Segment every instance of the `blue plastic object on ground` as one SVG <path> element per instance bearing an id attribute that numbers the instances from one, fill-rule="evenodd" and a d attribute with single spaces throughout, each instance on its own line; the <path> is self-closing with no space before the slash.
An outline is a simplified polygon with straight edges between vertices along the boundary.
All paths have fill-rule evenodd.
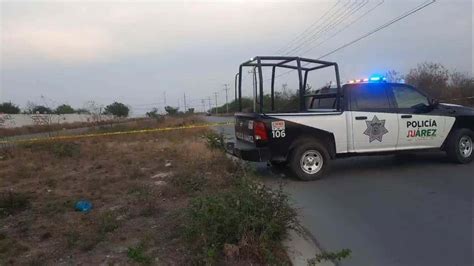
<path id="1" fill-rule="evenodd" d="M 90 201 L 86 200 L 78 200 L 75 205 L 75 209 L 76 211 L 85 212 L 89 212 L 92 208 L 92 203 Z"/>

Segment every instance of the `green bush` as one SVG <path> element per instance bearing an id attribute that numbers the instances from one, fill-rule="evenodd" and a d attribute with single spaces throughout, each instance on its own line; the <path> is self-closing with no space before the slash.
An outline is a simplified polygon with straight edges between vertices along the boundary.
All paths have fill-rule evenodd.
<path id="1" fill-rule="evenodd" d="M 314 266 L 324 261 L 340 261 L 347 258 L 351 256 L 352 251 L 349 249 L 343 249 L 337 252 L 322 252 L 321 254 L 317 254 L 315 258 L 308 260 L 308 265 L 310 266 Z"/>
<path id="2" fill-rule="evenodd" d="M 281 247 L 281 242 L 286 236 L 289 229 L 299 230 L 296 211 L 289 205 L 287 195 L 280 190 L 273 190 L 246 178 L 236 181 L 231 190 L 208 196 L 201 196 L 193 199 L 187 211 L 187 220 L 185 228 L 185 236 L 198 264 L 215 264 L 222 255 L 224 244 L 238 245 L 240 256 L 251 257 L 265 264 L 275 264 L 278 260 L 275 254 Z"/>
<path id="3" fill-rule="evenodd" d="M 225 142 L 224 135 L 221 133 L 216 133 L 213 131 L 209 131 L 211 132 L 207 132 L 203 137 L 203 138 L 206 142 L 207 146 L 212 149 L 225 150 Z"/>
<path id="4" fill-rule="evenodd" d="M 108 233 L 115 231 L 119 226 L 117 219 L 117 214 L 111 211 L 105 211 L 99 218 L 98 224 L 99 226 L 99 234 L 102 238 L 103 237 Z"/>
<path id="5" fill-rule="evenodd" d="M 127 253 L 127 257 L 133 261 L 138 263 L 141 264 L 147 264 L 145 265 L 151 264 L 152 260 L 153 259 L 149 256 L 145 255 L 144 245 L 142 244 L 140 244 L 135 247 L 129 247 Z"/>

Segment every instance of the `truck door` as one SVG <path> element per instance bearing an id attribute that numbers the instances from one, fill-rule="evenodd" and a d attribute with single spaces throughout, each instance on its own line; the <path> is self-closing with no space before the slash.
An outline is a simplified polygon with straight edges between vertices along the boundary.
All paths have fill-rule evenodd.
<path id="1" fill-rule="evenodd" d="M 352 129 L 353 147 L 353 151 L 358 153 L 365 152 L 390 151 L 396 149 L 399 132 L 399 124 L 396 111 L 391 103 L 388 90 L 386 84 L 380 83 L 363 83 L 359 84 L 348 85 L 348 89 L 350 96 L 350 106 Z"/>
<path id="2" fill-rule="evenodd" d="M 391 94 L 393 94 L 394 101 L 396 106 L 399 120 L 399 127 L 400 131 L 397 148 L 399 150 L 433 148 L 439 148 L 449 132 L 446 132 L 446 122 L 454 123 L 454 118 L 443 116 L 437 112 L 435 108 L 431 107 L 429 103 L 429 98 L 414 88 L 410 86 L 402 84 L 390 84 Z M 446 121 L 448 119 L 453 121 Z"/>

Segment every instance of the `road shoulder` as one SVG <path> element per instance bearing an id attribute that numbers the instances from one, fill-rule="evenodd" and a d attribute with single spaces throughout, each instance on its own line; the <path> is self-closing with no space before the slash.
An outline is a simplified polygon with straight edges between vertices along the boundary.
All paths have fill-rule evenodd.
<path id="1" fill-rule="evenodd" d="M 290 260 L 294 266 L 307 266 L 310 259 L 314 258 L 316 254 L 320 254 L 322 252 L 321 250 L 312 239 L 312 236 L 302 235 L 292 230 L 288 238 L 284 241 L 284 245 L 286 248 L 288 256 Z M 325 261 L 316 265 L 320 266 L 334 266 L 335 264 L 330 261 Z"/>

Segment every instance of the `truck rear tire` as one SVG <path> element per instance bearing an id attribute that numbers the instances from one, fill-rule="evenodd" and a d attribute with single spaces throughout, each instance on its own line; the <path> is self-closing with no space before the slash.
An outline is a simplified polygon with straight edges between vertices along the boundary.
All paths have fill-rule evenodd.
<path id="1" fill-rule="evenodd" d="M 293 172 L 300 180 L 307 181 L 316 180 L 322 178 L 325 172 L 329 167 L 330 157 L 326 147 L 320 143 L 315 141 L 310 142 L 302 143 L 294 149 L 291 155 L 289 163 L 290 167 Z"/>
<path id="2" fill-rule="evenodd" d="M 450 135 L 447 143 L 446 150 L 448 156 L 450 160 L 456 163 L 462 164 L 466 164 L 472 162 L 474 155 L 473 147 L 474 139 L 474 135 L 473 131 L 468 129 L 463 128 L 461 129 L 457 129 Z"/>

